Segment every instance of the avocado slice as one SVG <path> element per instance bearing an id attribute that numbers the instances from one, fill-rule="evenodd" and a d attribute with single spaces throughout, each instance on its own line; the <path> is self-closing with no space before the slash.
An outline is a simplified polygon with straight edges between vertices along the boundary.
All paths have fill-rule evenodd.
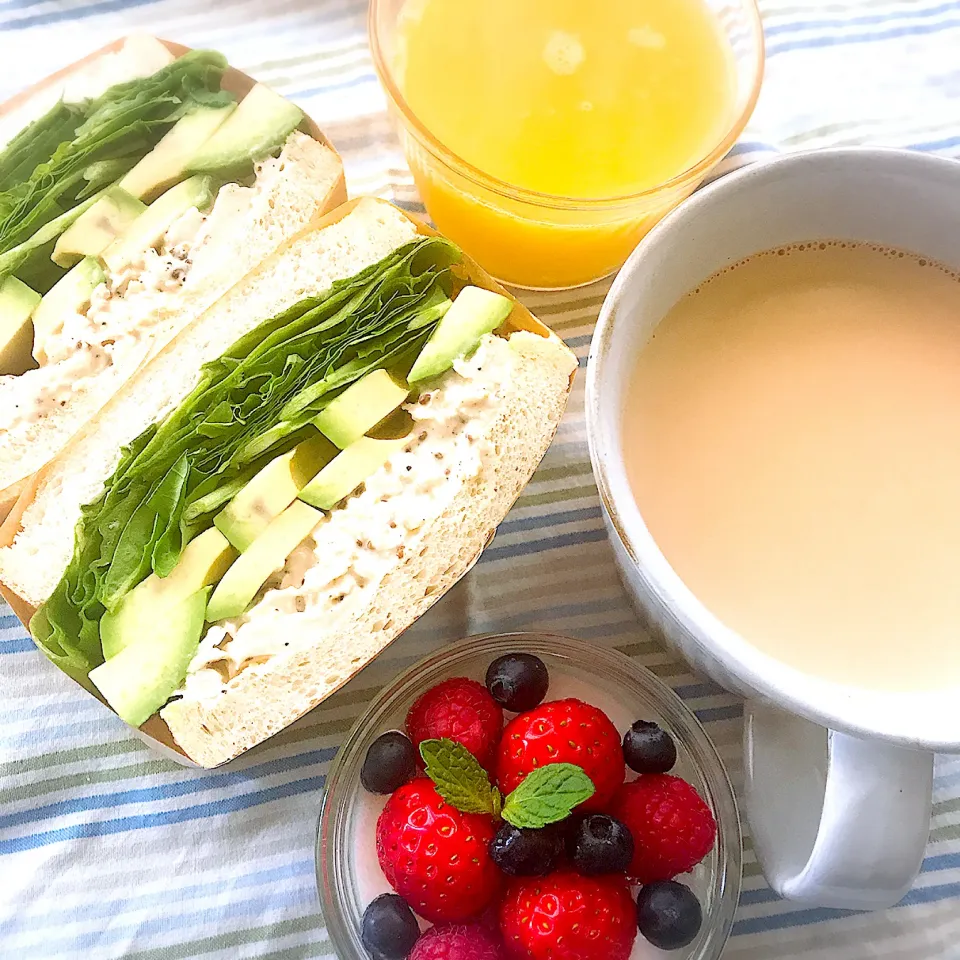
<path id="1" fill-rule="evenodd" d="M 194 176 L 174 186 L 157 199 L 131 224 L 123 235 L 118 238 L 103 251 L 102 258 L 107 267 L 113 271 L 118 271 L 135 260 L 147 250 L 157 244 L 172 224 L 191 207 L 196 207 L 203 212 L 213 201 L 215 194 L 212 177 Z"/>
<path id="2" fill-rule="evenodd" d="M 264 85 L 258 83 L 247 94 L 233 113 L 192 157 L 187 166 L 188 172 L 214 174 L 223 179 L 243 178 L 251 174 L 254 164 L 276 151 L 304 119 L 300 109 Z"/>
<path id="3" fill-rule="evenodd" d="M 104 657 L 108 660 L 154 629 L 153 624 L 166 618 L 168 607 L 217 582 L 230 566 L 237 554 L 222 534 L 213 527 L 199 535 L 187 545 L 173 570 L 164 579 L 152 574 L 139 584 L 123 598 L 115 610 L 106 612 L 100 620 L 100 635 Z"/>
<path id="4" fill-rule="evenodd" d="M 204 613 L 210 588 L 206 587 L 186 597 L 181 597 L 166 604 L 161 617 L 154 617 L 141 624 L 138 638 L 89 673 L 89 677 L 110 705 L 122 719 L 132 726 L 139 726 L 162 707 L 183 681 L 190 663 L 197 650 L 204 626 Z"/>
<path id="5" fill-rule="evenodd" d="M 115 240 L 126 232 L 135 220 L 147 209 L 146 205 L 123 189 L 113 185 L 103 195 L 58 238 L 51 259 L 60 267 L 70 267 L 85 256 L 98 256 Z"/>
<path id="6" fill-rule="evenodd" d="M 315 528 L 323 516 L 321 512 L 297 499 L 272 521 L 252 545 L 236 559 L 217 585 L 207 607 L 206 618 L 209 623 L 238 616 L 245 611 L 270 575 L 281 568 L 290 554 Z"/>
<path id="7" fill-rule="evenodd" d="M 455 361 L 471 352 L 477 345 L 482 336 L 493 331 L 505 320 L 512 310 L 513 304 L 508 298 L 482 288 L 467 286 L 462 289 L 422 349 L 407 378 L 412 383 L 439 375 L 451 367 Z"/>
<path id="8" fill-rule="evenodd" d="M 119 182 L 119 187 L 135 197 L 149 201 L 171 186 L 184 178 L 188 164 L 206 142 L 236 109 L 236 103 L 220 107 L 200 106 L 182 118 L 164 135 L 151 152 L 142 158 Z"/>
<path id="9" fill-rule="evenodd" d="M 102 192 L 88 198 L 81 203 L 40 227 L 32 236 L 0 255 L 0 276 L 5 276 L 16 272 L 21 274 L 21 267 L 35 256 L 49 256 L 50 251 L 45 249 L 57 239 L 59 235 L 96 203 Z M 50 269 L 48 259 L 46 266 Z"/>
<path id="10" fill-rule="evenodd" d="M 361 437 L 341 452 L 299 493 L 299 499 L 320 509 L 329 510 L 351 493 L 384 465 L 392 454 L 404 448 L 409 441 L 409 437 L 394 439 L 377 439 L 369 437 Z"/>
<path id="11" fill-rule="evenodd" d="M 95 257 L 85 257 L 60 279 L 42 298 L 33 315 L 34 334 L 33 355 L 39 361 L 45 360 L 44 343 L 47 338 L 58 331 L 62 325 L 64 316 L 83 309 L 89 302 L 94 289 L 105 280 L 104 270 Z"/>
<path id="12" fill-rule="evenodd" d="M 298 492 L 337 454 L 336 448 L 323 435 L 318 435 L 304 441 L 291 451 L 277 457 L 260 470 L 214 519 L 215 525 L 237 550 L 246 551 L 267 528 L 272 520 L 296 500 Z"/>
<path id="13" fill-rule="evenodd" d="M 407 383 L 394 377 L 385 370 L 379 369 L 361 378 L 332 400 L 311 422 L 341 449 L 345 449 L 369 431 L 378 423 L 399 407 L 409 396 L 409 387 Z"/>
<path id="14" fill-rule="evenodd" d="M 35 366 L 32 355 L 33 337 L 33 325 L 31 321 L 35 308 L 41 301 L 41 295 L 15 277 L 10 276 L 0 282 L 0 375 L 18 375 Z"/>

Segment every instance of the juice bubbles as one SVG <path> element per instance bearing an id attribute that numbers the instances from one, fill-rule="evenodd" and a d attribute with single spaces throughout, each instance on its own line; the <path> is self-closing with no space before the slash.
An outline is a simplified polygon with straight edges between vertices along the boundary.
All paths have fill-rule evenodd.
<path id="1" fill-rule="evenodd" d="M 424 202 L 437 225 L 499 278 L 528 286 L 567 286 L 590 281 L 616 268 L 655 219 L 693 189 L 698 176 L 671 183 L 720 147 L 735 121 L 738 82 L 735 56 L 719 18 L 702 0 L 409 0 L 400 10 L 390 72 L 406 110 L 405 148 Z"/>

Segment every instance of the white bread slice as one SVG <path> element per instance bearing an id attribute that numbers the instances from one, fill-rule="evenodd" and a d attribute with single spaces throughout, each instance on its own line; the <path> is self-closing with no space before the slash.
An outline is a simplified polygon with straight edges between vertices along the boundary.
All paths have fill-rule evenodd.
<path id="1" fill-rule="evenodd" d="M 465 474 L 458 492 L 439 515 L 429 518 L 420 533 L 421 549 L 406 553 L 382 580 L 371 604 L 358 604 L 331 629 L 320 612 L 290 619 L 289 628 L 302 638 L 294 653 L 275 656 L 266 665 L 241 671 L 214 700 L 183 699 L 171 702 L 160 715 L 185 755 L 204 767 L 219 765 L 275 733 L 321 702 L 380 652 L 470 569 L 536 468 L 556 430 L 566 403 L 577 360 L 560 339 L 522 318 L 517 326 L 540 332 L 514 332 L 511 337 L 512 368 L 488 432 L 489 455 L 478 474 Z M 390 204 L 365 198 L 338 221 L 295 237 L 232 289 L 198 321 L 186 329 L 108 403 L 98 416 L 39 477 L 30 500 L 20 504 L 3 531 L 19 528 L 10 545 L 0 549 L 0 583 L 18 611 L 39 606 L 54 589 L 72 555 L 74 530 L 82 504 L 95 500 L 119 460 L 120 450 L 147 426 L 170 412 L 195 385 L 201 364 L 218 357 L 239 335 L 303 297 L 324 291 L 335 279 L 351 276 L 417 235 L 416 225 Z"/>
<path id="2" fill-rule="evenodd" d="M 67 442 L 139 368 L 148 357 L 156 352 L 289 237 L 295 235 L 311 221 L 346 200 L 343 173 L 339 157 L 329 146 L 297 131 L 287 141 L 279 157 L 279 176 L 270 177 L 235 230 L 228 235 L 216 234 L 196 252 L 187 283 L 172 313 L 153 327 L 150 342 L 143 342 L 138 350 L 124 355 L 121 361 L 78 383 L 66 404 L 46 418 L 30 423 L 6 424 L 0 410 L 0 521 L 24 489 L 28 479 L 61 451 Z M 29 374 L 35 377 L 42 375 L 42 369 Z"/>
<path id="3" fill-rule="evenodd" d="M 273 316 L 304 297 L 325 291 L 335 280 L 352 276 L 416 236 L 415 224 L 389 204 L 364 199 L 344 218 L 322 229 L 306 231 L 283 246 L 215 303 L 198 321 L 185 328 L 139 375 L 123 386 L 43 474 L 32 499 L 20 518 L 20 529 L 11 545 L 0 549 L 0 582 L 32 606 L 39 606 L 57 585 L 73 553 L 74 531 L 82 505 L 96 500 L 119 461 L 120 451 L 147 427 L 172 411 L 197 383 L 201 365 L 220 357 L 231 344 L 262 321 Z"/>
<path id="4" fill-rule="evenodd" d="M 223 694 L 205 700 L 185 699 L 172 701 L 160 713 L 177 743 L 192 760 L 205 767 L 218 766 L 279 731 L 322 702 L 376 656 L 468 572 L 531 477 L 549 445 L 563 413 L 576 360 L 559 338 L 520 332 L 511 336 L 512 369 L 506 380 L 505 394 L 489 433 L 490 448 L 495 451 L 478 474 L 465 477 L 461 488 L 443 512 L 427 521 L 416 538 L 420 549 L 407 550 L 381 582 L 372 604 L 359 604 L 347 618 L 338 618 L 332 629 L 327 609 L 285 617 L 284 636 L 296 653 L 278 654 L 264 664 L 247 668 L 229 682 Z M 260 603 L 268 607 L 273 602 L 268 595 Z M 322 527 L 317 546 L 323 546 Z"/>

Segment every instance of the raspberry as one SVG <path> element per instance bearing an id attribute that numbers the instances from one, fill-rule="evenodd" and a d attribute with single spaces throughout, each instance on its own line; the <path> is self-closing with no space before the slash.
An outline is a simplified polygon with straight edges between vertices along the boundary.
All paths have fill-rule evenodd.
<path id="1" fill-rule="evenodd" d="M 625 770 L 620 734 L 606 715 L 599 709 L 575 698 L 547 703 L 518 716 L 508 723 L 500 743 L 496 769 L 499 788 L 505 797 L 533 770 L 552 763 L 565 762 L 581 766 L 595 786 L 595 794 L 576 809 L 580 812 L 602 810 L 624 780 Z"/>
<path id="2" fill-rule="evenodd" d="M 497 934 L 479 922 L 465 925 L 450 924 L 433 927 L 422 936 L 409 956 L 408 960 L 505 960 L 505 955 Z"/>
<path id="3" fill-rule="evenodd" d="M 637 932 L 635 909 L 628 885 L 622 877 L 583 877 L 573 871 L 564 870 L 543 878 L 523 878 L 510 882 L 500 910 L 501 929 L 508 952 L 517 960 L 628 960 Z"/>
<path id="4" fill-rule="evenodd" d="M 487 849 L 495 831 L 492 818 L 486 815 L 462 813 L 442 799 L 430 779 L 418 778 L 398 789 L 387 802 L 377 822 L 376 837 L 378 860 L 388 882 L 420 916 L 434 923 L 465 920 L 482 912 L 498 893 L 502 879 Z"/>
<path id="5" fill-rule="evenodd" d="M 716 822 L 709 808 L 694 787 L 679 777 L 665 774 L 649 774 L 621 786 L 609 808 L 612 815 L 627 825 L 635 841 L 635 852 L 627 874 L 642 883 L 671 879 L 690 870 L 710 852 L 716 839 Z"/>
<path id="6" fill-rule="evenodd" d="M 489 766 L 503 727 L 503 713 L 501 708 L 482 684 L 466 678 L 451 678 L 432 688 L 416 700 L 406 718 L 406 731 L 417 750 L 422 740 L 446 738 L 461 744 L 485 766 Z"/>

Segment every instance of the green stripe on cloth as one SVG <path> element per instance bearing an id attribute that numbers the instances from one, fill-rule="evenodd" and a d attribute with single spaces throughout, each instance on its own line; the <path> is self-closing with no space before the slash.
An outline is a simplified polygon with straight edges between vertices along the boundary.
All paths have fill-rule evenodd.
<path id="1" fill-rule="evenodd" d="M 174 946 L 143 950 L 138 950 L 124 955 L 128 960 L 180 960 L 254 943 L 267 943 L 290 934 L 311 931 L 323 928 L 323 919 L 318 913 L 304 917 L 227 932 L 213 936 L 183 942 Z M 328 941 L 324 940 L 314 946 L 318 950 L 329 945 Z"/>
<path id="2" fill-rule="evenodd" d="M 151 755 L 148 747 L 138 740 L 133 739 L 120 742 L 102 743 L 84 747 L 78 747 L 67 750 L 56 750 L 11 761 L 4 772 L 7 776 L 15 776 L 29 772 L 41 771 L 53 767 L 77 762 L 137 753 L 147 756 Z"/>

